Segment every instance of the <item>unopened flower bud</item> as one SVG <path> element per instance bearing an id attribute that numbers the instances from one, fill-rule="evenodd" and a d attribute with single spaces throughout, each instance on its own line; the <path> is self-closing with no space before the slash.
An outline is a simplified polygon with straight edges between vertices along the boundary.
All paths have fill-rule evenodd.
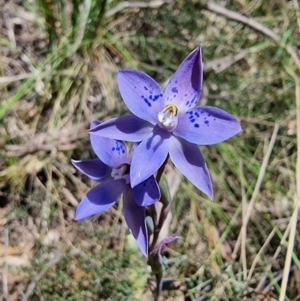
<path id="1" fill-rule="evenodd" d="M 160 182 L 159 184 L 161 192 L 161 197 L 160 201 L 163 205 L 163 207 L 167 207 L 168 205 L 171 201 L 171 197 L 170 193 L 169 186 L 165 177 L 162 177 Z"/>
<path id="2" fill-rule="evenodd" d="M 146 220 L 145 218 L 148 234 L 148 235 L 152 235 L 154 231 L 154 224 L 153 220 L 151 216 L 146 216 Z"/>

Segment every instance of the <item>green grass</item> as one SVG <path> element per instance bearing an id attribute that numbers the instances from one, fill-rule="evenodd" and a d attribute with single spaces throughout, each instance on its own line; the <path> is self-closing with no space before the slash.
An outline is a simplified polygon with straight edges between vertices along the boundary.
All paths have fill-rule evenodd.
<path id="1" fill-rule="evenodd" d="M 281 41 L 279 45 L 249 27 L 204 9 L 205 1 L 178 1 L 155 8 L 126 8 L 109 17 L 104 15 L 121 2 L 116 0 L 54 1 L 29 1 L 5 3 L 0 40 L 0 76 L 7 79 L 1 83 L 0 115 L 0 231 L 4 233 L 0 240 L 1 297 L 19 298 L 40 271 L 45 271 L 27 300 L 148 300 L 149 290 L 147 279 L 153 280 L 145 260 L 128 241 L 128 235 L 119 205 L 97 218 L 82 222 L 73 222 L 76 204 L 93 184 L 83 176 L 78 174 L 70 163 L 70 158 L 81 159 L 94 157 L 85 131 L 92 119 L 106 119 L 128 112 L 117 91 L 116 72 L 121 67 L 137 68 L 146 72 L 162 83 L 168 79 L 191 50 L 201 43 L 205 65 L 214 60 L 247 50 L 245 57 L 221 71 L 205 68 L 203 94 L 200 103 L 219 107 L 239 117 L 244 131 L 236 137 L 219 145 L 201 148 L 211 172 L 215 193 L 214 202 L 210 202 L 192 185 L 183 179 L 172 204 L 173 218 L 170 225 L 170 233 L 182 235 L 184 239 L 171 245 L 168 254 L 172 259 L 165 277 L 178 279 L 182 283 L 180 292 L 164 292 L 164 300 L 173 300 L 180 295 L 182 300 L 268 300 L 278 300 L 288 245 L 288 235 L 284 236 L 293 212 L 296 189 L 297 132 L 296 121 L 295 81 L 291 75 L 299 76 L 297 65 L 286 50 L 288 44 L 299 54 L 299 22 L 293 2 L 275 1 L 231 1 L 227 8 L 254 19 L 278 34 Z M 247 226 L 246 237 L 241 240 L 241 248 L 234 250 L 253 195 L 275 125 L 280 126 Z M 295 300 L 299 299 L 300 236 L 296 233 L 288 284 L 284 300 Z M 5 265 L 1 251 L 2 246 L 21 247 L 12 256 L 28 258 L 29 264 Z M 57 264 L 48 266 L 58 250 L 61 255 Z M 16 81 L 10 78 L 28 72 L 28 78 Z M 52 244 L 45 243 L 53 230 L 57 233 Z M 246 278 L 254 262 L 251 279 Z M 75 248 L 79 252 L 72 255 Z"/>

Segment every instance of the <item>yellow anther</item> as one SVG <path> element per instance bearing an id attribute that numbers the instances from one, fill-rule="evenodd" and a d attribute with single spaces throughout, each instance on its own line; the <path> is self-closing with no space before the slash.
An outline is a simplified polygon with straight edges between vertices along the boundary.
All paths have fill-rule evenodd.
<path id="1" fill-rule="evenodd" d="M 163 110 L 164 113 L 168 111 L 169 111 L 172 117 L 175 117 L 177 114 L 178 110 L 176 106 L 172 104 L 170 104 L 166 106 Z"/>

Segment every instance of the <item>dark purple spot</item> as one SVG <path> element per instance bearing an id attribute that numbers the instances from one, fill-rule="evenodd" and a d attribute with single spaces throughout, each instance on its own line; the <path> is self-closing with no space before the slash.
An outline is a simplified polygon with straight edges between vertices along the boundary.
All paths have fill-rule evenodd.
<path id="1" fill-rule="evenodd" d="M 189 95 L 187 94 L 183 95 L 185 96 Z"/>
<path id="2" fill-rule="evenodd" d="M 150 100 L 152 100 L 152 95 L 149 96 Z"/>
<path id="3" fill-rule="evenodd" d="M 151 107 L 151 103 L 149 102 L 147 98 L 143 98 L 146 104 L 150 107 Z"/>
<path id="4" fill-rule="evenodd" d="M 199 128 L 199 124 L 195 123 L 194 126 L 195 128 Z"/>
<path id="5" fill-rule="evenodd" d="M 208 125 L 210 123 L 208 122 L 210 121 L 206 120 L 203 122 Z"/>
<path id="6" fill-rule="evenodd" d="M 199 112 L 202 114 L 205 112 L 202 110 Z"/>
<path id="7" fill-rule="evenodd" d="M 195 119 L 190 119 L 190 120 L 192 123 L 195 122 Z"/>
<path id="8" fill-rule="evenodd" d="M 145 90 L 149 90 L 148 89 L 145 85 L 144 88 Z"/>
<path id="9" fill-rule="evenodd" d="M 174 93 L 178 93 L 178 91 L 177 87 L 174 87 L 170 90 Z"/>
<path id="10" fill-rule="evenodd" d="M 213 120 L 215 121 L 217 119 L 214 118 Z"/>
<path id="11" fill-rule="evenodd" d="M 212 115 L 210 114 L 208 114 L 208 117 Z"/>
<path id="12" fill-rule="evenodd" d="M 115 149 L 115 147 L 113 147 L 112 150 L 113 152 Z"/>
<path id="13" fill-rule="evenodd" d="M 188 100 L 186 103 L 186 106 L 188 106 L 190 102 Z"/>
<path id="14" fill-rule="evenodd" d="M 200 116 L 198 112 L 195 112 L 195 114 L 198 118 Z"/>
<path id="15" fill-rule="evenodd" d="M 193 114 L 192 116 L 191 114 L 189 117 L 190 120 L 194 118 Z"/>
<path id="16" fill-rule="evenodd" d="M 162 95 L 164 94 L 159 94 L 160 97 L 164 96 Z"/>

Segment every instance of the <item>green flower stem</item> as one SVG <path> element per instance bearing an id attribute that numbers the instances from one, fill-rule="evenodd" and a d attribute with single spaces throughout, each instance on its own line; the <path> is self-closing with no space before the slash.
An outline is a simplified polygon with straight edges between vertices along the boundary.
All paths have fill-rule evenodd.
<path id="1" fill-rule="evenodd" d="M 149 258 L 148 263 L 151 267 L 152 271 L 156 278 L 156 283 L 155 296 L 154 301 L 158 301 L 162 290 L 163 269 L 158 254 L 153 253 L 156 244 L 162 227 L 166 217 L 170 208 L 170 204 L 164 205 L 164 203 L 160 213 L 159 220 L 155 205 L 150 206 L 149 211 L 154 223 L 153 239 L 151 245 L 149 243 Z M 169 158 L 169 154 L 164 163 L 159 169 L 157 173 L 156 178 L 157 183 L 159 183 L 162 177 L 164 170 Z"/>
<path id="2" fill-rule="evenodd" d="M 162 290 L 162 286 L 163 272 L 159 272 L 161 273 L 155 274 L 156 280 L 156 288 L 154 301 L 158 301 Z"/>

